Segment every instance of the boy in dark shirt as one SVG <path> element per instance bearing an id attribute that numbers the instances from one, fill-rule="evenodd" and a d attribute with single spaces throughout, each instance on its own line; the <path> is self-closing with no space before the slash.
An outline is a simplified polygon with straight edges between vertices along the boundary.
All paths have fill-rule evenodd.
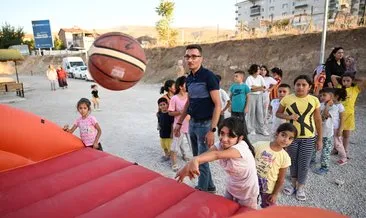
<path id="1" fill-rule="evenodd" d="M 174 116 L 169 116 L 168 111 L 168 102 L 166 98 L 160 98 L 158 101 L 159 110 L 158 115 L 158 122 L 160 129 L 159 127 L 160 140 L 161 146 L 163 150 L 165 155 L 161 158 L 165 161 L 168 161 L 170 158 L 170 148 L 172 141 L 172 129 L 174 120 Z"/>

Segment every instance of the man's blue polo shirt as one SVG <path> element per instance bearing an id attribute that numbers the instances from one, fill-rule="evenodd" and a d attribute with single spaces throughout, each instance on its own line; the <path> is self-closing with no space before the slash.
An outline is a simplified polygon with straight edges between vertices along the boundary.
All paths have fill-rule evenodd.
<path id="1" fill-rule="evenodd" d="M 191 72 L 187 78 L 187 81 L 186 81 L 189 99 L 189 104 L 188 113 L 193 119 L 198 120 L 208 120 L 212 119 L 214 108 L 214 104 L 212 100 L 210 95 L 210 91 L 215 90 L 219 90 L 219 82 L 217 78 L 214 73 L 207 69 L 201 66 L 199 70 L 194 74 Z"/>

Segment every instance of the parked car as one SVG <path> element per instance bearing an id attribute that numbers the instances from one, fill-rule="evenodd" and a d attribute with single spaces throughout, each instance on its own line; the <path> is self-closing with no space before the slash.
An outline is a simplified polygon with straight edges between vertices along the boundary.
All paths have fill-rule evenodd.
<path id="1" fill-rule="evenodd" d="M 78 66 L 80 67 L 75 67 L 73 72 L 74 78 L 81 79 L 86 79 L 87 69 L 87 67 L 85 66 Z"/>
<path id="2" fill-rule="evenodd" d="M 62 65 L 63 69 L 65 69 L 68 75 L 68 77 L 73 78 L 75 77 L 75 73 L 76 73 L 79 77 L 82 72 L 78 73 L 78 72 L 74 72 L 78 70 L 78 67 L 85 67 L 86 69 L 86 65 L 81 57 L 65 57 L 67 58 L 63 58 Z"/>
<path id="3" fill-rule="evenodd" d="M 86 74 L 85 80 L 88 81 L 94 81 L 94 80 L 90 73 L 88 69 L 87 68 L 86 72 L 85 76 Z"/>

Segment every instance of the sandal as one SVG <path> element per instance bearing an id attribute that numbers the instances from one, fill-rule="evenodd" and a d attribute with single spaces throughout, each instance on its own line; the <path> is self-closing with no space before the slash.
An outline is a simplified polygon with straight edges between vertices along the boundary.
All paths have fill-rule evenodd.
<path id="1" fill-rule="evenodd" d="M 301 188 L 297 190 L 296 195 L 296 199 L 300 201 L 305 201 L 306 199 L 305 191 L 304 188 Z"/>
<path id="2" fill-rule="evenodd" d="M 180 169 L 179 168 L 177 164 L 175 164 L 172 166 L 172 170 L 175 172 L 176 172 Z"/>
<path id="3" fill-rule="evenodd" d="M 283 189 L 283 193 L 288 196 L 290 196 L 296 192 L 296 189 L 291 185 L 292 186 L 288 186 Z"/>

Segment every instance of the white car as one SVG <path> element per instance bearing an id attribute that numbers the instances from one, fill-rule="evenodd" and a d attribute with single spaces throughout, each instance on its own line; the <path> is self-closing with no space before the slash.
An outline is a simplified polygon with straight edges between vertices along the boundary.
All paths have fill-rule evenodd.
<path id="1" fill-rule="evenodd" d="M 85 80 L 88 81 L 94 81 L 94 80 L 91 75 L 88 69 L 87 68 L 85 75 Z"/>
<path id="2" fill-rule="evenodd" d="M 85 79 L 86 77 L 87 67 L 85 66 L 77 66 L 79 67 L 74 67 L 74 71 L 73 72 L 74 78 L 79 79 Z"/>

